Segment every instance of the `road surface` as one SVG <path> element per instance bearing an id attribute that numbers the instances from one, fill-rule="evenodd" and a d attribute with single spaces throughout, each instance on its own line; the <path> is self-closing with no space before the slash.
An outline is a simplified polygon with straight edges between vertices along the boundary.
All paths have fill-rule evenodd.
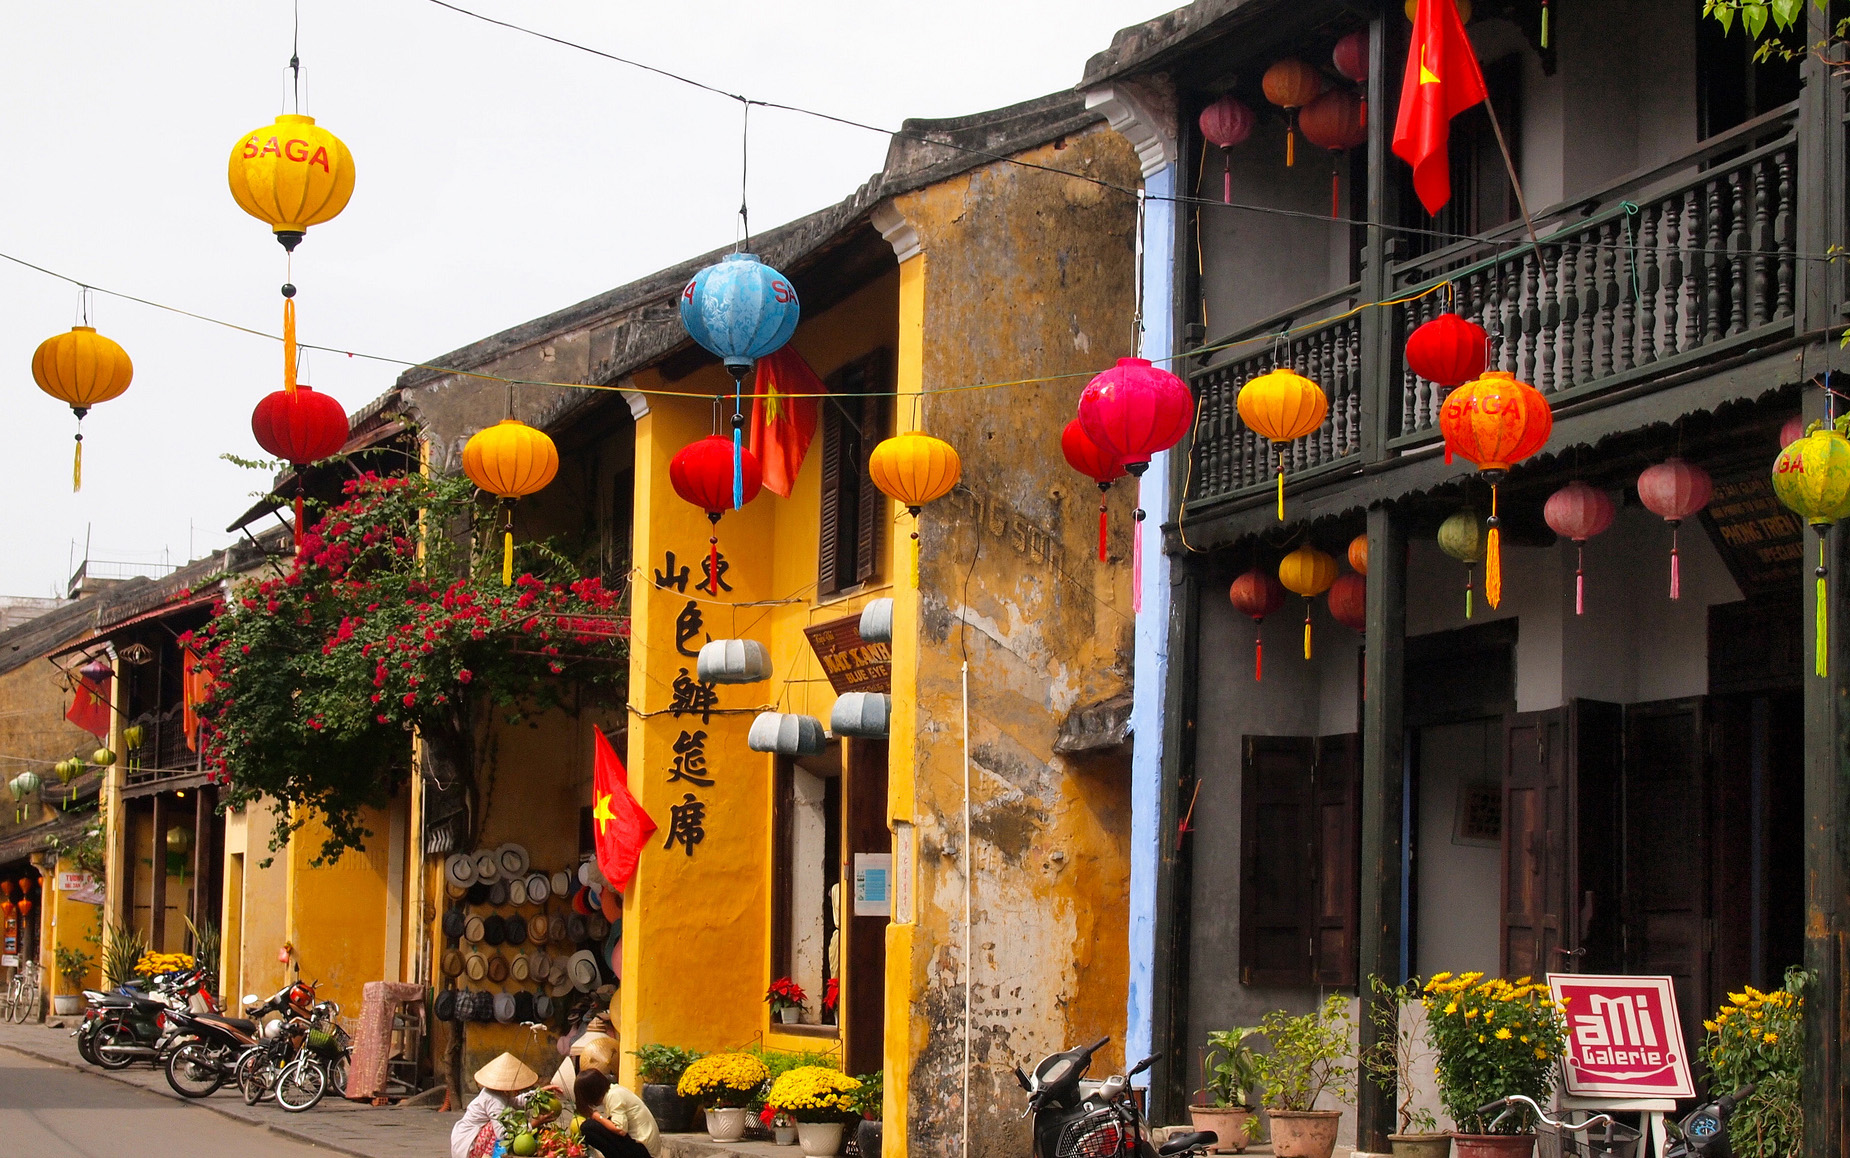
<path id="1" fill-rule="evenodd" d="M 171 1098 L 96 1075 L 40 1061 L 0 1047 L 0 1158 L 329 1158 L 330 1151 L 284 1138 L 259 1126 L 245 1124 Z"/>

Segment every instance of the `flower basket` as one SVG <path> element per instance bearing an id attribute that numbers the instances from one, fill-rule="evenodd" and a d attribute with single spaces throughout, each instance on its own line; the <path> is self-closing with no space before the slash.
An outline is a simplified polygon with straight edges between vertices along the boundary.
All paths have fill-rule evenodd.
<path id="1" fill-rule="evenodd" d="M 796 1067 L 778 1076 L 765 1100 L 794 1119 L 799 1125 L 819 1123 L 843 1124 L 856 1116 L 857 1093 L 862 1085 L 857 1079 L 825 1066 L 810 1065 Z M 823 1152 L 805 1150 L 810 1154 Z"/>
<path id="2" fill-rule="evenodd" d="M 1561 1015 L 1546 987 L 1525 977 L 1514 982 L 1485 978 L 1481 972 L 1436 973 L 1423 989 L 1422 1002 L 1428 1014 L 1428 1036 L 1438 1055 L 1437 1072 L 1443 1104 L 1456 1125 L 1461 1158 L 1478 1136 L 1488 1133 L 1492 1122 L 1476 1114 L 1478 1108 L 1521 1093 L 1546 1106 L 1555 1084 L 1558 1061 L 1565 1045 Z M 1526 1111 L 1514 1111 L 1499 1119 L 1497 1134 L 1526 1136 L 1534 1129 Z M 1522 1143 L 1510 1143 L 1511 1150 L 1521 1150 Z"/>
<path id="3" fill-rule="evenodd" d="M 720 1053 L 701 1058 L 688 1065 L 677 1084 L 677 1093 L 713 1110 L 738 1109 L 741 1113 L 738 1129 L 742 1132 L 744 1127 L 742 1110 L 756 1098 L 769 1073 L 762 1061 L 750 1055 L 739 1053 Z"/>

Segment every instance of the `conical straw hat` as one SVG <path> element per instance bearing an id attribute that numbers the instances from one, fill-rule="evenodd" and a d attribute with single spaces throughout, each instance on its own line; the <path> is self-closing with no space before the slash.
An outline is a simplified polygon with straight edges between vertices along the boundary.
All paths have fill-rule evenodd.
<path id="1" fill-rule="evenodd" d="M 475 1073 L 474 1080 L 481 1088 L 499 1091 L 520 1091 L 536 1085 L 540 1076 L 512 1053 L 504 1052 Z"/>

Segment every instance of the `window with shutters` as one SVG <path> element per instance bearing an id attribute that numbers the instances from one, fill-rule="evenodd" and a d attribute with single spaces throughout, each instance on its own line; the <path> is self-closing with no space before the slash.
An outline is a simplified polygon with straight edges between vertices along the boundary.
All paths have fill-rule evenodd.
<path id="1" fill-rule="evenodd" d="M 821 415 L 821 494 L 818 595 L 827 597 L 878 578 L 882 525 L 889 511 L 885 497 L 874 487 L 868 473 L 868 457 L 874 446 L 886 436 L 889 419 L 889 357 L 883 349 L 847 365 L 829 377 Z"/>
<path id="2" fill-rule="evenodd" d="M 1354 734 L 1328 737 L 1245 737 L 1242 802 L 1240 966 L 1242 983 L 1257 986 L 1354 986 L 1357 980 L 1360 832 L 1358 737 Z"/>

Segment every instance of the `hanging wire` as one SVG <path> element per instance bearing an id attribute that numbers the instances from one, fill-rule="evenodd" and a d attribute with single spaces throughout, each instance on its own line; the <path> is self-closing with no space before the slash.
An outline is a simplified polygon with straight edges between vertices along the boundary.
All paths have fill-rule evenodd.
<path id="1" fill-rule="evenodd" d="M 741 203 L 739 209 L 740 226 L 743 238 L 742 243 L 735 246 L 735 252 L 749 251 L 751 238 L 748 203 L 749 145 L 749 115 L 752 102 L 741 98 L 742 108 L 741 153 Z"/>

